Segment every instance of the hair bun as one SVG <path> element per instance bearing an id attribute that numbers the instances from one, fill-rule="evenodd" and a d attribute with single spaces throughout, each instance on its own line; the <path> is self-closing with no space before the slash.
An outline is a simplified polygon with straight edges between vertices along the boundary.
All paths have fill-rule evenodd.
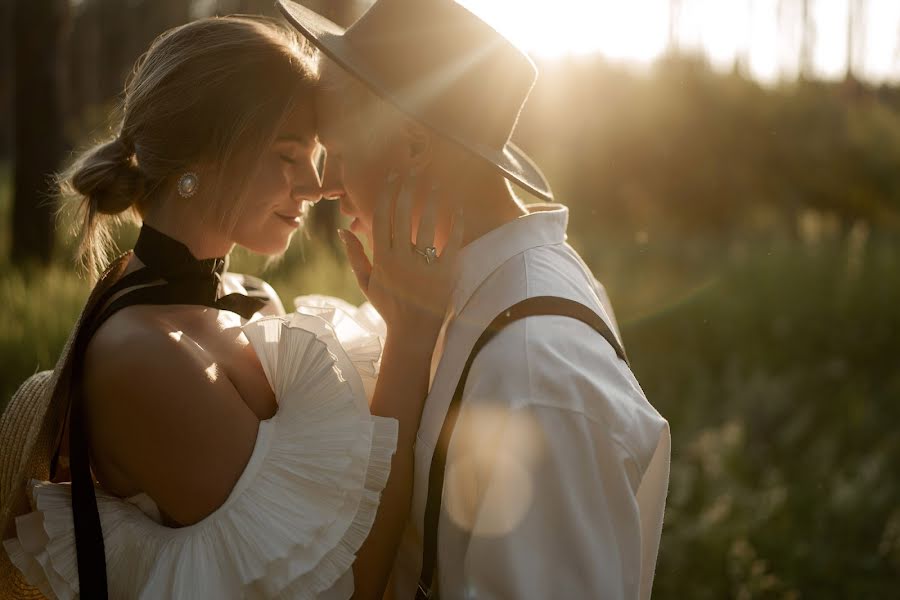
<path id="1" fill-rule="evenodd" d="M 98 213 L 111 215 L 119 214 L 134 205 L 143 193 L 144 178 L 134 159 L 134 145 L 126 138 L 119 137 L 100 145 L 87 154 L 75 171 L 70 183 L 74 189 L 88 199 Z"/>

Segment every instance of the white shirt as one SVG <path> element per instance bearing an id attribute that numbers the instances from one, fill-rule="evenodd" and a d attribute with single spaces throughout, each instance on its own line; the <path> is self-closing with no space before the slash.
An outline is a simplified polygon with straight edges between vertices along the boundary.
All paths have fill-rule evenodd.
<path id="1" fill-rule="evenodd" d="M 514 322 L 486 345 L 470 370 L 457 425 L 449 447 L 438 539 L 438 580 L 441 599 L 649 598 L 662 525 L 669 470 L 670 439 L 667 423 L 648 402 L 630 369 L 596 331 L 578 320 L 559 316 L 538 316 Z M 573 299 L 593 308 L 618 335 L 618 328 L 605 291 L 565 239 L 569 211 L 561 205 L 530 206 L 532 212 L 475 240 L 463 250 L 460 277 L 453 296 L 450 317 L 438 342 L 432 381 L 416 443 L 413 509 L 395 565 L 392 586 L 396 600 L 413 598 L 421 567 L 423 518 L 432 453 L 460 373 L 477 338 L 498 313 L 528 297 L 550 295 Z"/>

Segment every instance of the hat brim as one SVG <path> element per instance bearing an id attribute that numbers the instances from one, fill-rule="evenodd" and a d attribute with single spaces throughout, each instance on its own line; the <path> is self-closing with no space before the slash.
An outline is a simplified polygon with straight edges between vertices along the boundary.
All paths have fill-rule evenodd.
<path id="1" fill-rule="evenodd" d="M 278 0 L 277 5 L 287 21 L 327 57 L 361 82 L 376 95 L 389 102 L 405 114 L 491 164 L 505 177 L 545 201 L 553 201 L 553 194 L 549 184 L 537 165 L 520 149 L 513 142 L 507 142 L 502 149 L 491 148 L 460 136 L 416 111 L 415 107 L 388 86 L 357 57 L 357 52 L 344 38 L 345 29 L 310 9 L 290 0 Z"/>

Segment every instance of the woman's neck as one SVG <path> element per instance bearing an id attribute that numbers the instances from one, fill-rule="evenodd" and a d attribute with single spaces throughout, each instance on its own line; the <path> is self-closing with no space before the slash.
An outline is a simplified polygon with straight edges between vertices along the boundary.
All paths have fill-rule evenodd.
<path id="1" fill-rule="evenodd" d="M 235 244 L 221 232 L 210 226 L 204 216 L 199 214 L 200 204 L 196 198 L 184 199 L 178 197 L 161 202 L 143 217 L 143 222 L 164 234 L 184 244 L 197 259 L 215 258 L 227 255 Z"/>

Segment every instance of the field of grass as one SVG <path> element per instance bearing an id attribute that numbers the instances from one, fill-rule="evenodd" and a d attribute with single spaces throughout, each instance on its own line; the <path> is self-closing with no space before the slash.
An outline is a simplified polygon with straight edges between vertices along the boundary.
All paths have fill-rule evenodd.
<path id="1" fill-rule="evenodd" d="M 611 294 L 637 375 L 650 399 L 670 421 L 674 438 L 672 473 L 666 522 L 655 585 L 655 598 L 887 598 L 896 592 L 900 574 L 900 436 L 896 433 L 900 417 L 900 239 L 855 228 L 848 234 L 806 224 L 797 235 L 745 242 L 689 239 L 618 238 L 599 234 L 572 238 L 573 245 L 582 252 Z M 38 369 L 51 368 L 89 289 L 64 258 L 47 270 L 22 270 L 0 257 L 0 406 L 21 380 Z M 342 257 L 321 241 L 298 239 L 283 260 L 264 271 L 261 258 L 239 253 L 232 264 L 235 270 L 260 274 L 272 282 L 288 306 L 296 294 L 328 293 L 357 302 L 363 300 Z M 8 187 L 0 186 L 0 223 L 8 222 Z"/>

